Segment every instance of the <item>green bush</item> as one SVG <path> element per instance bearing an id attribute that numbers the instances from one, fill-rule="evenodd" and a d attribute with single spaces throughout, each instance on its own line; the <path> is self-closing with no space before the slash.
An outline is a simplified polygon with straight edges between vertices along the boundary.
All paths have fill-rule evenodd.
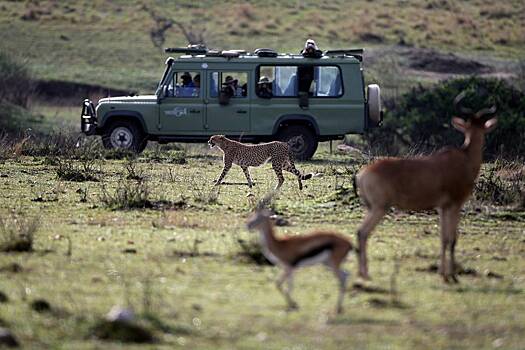
<path id="1" fill-rule="evenodd" d="M 402 96 L 397 103 L 388 103 L 383 126 L 370 132 L 365 136 L 374 152 L 396 155 L 411 153 L 428 152 L 447 145 L 461 145 L 464 136 L 450 126 L 451 118 L 457 114 L 454 108 L 453 101 L 458 94 L 463 91 L 467 93 L 463 102 L 463 106 L 477 110 L 497 104 L 498 127 L 486 137 L 485 156 L 492 157 L 499 156 L 516 158 L 525 154 L 525 99 L 525 95 L 503 80 L 470 77 L 466 78 L 449 80 L 429 88 L 418 86 Z"/>
<path id="2" fill-rule="evenodd" d="M 25 64 L 13 56 L 5 52 L 0 52 L 0 102 L 9 102 L 19 106 L 26 107 L 30 98 L 34 91 L 34 83 L 30 72 L 26 64 Z"/>

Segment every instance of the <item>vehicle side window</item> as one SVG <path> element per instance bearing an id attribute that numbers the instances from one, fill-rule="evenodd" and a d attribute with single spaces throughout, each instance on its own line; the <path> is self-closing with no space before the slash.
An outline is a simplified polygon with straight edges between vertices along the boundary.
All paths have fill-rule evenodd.
<path id="1" fill-rule="evenodd" d="M 217 97 L 220 91 L 226 94 L 232 98 L 244 98 L 247 96 L 248 84 L 248 72 L 214 72 L 211 74 L 210 89 L 210 97 Z"/>
<path id="2" fill-rule="evenodd" d="M 260 66 L 258 74 L 258 82 L 267 82 L 271 87 L 272 97 L 297 97 L 300 91 L 314 97 L 340 97 L 343 93 L 343 89 L 340 69 L 336 66 L 327 66 L 302 65 L 298 66 Z M 258 87 L 264 84 L 257 84 L 256 88 L 256 92 L 259 97 L 266 97 L 264 90 Z"/>
<path id="3" fill-rule="evenodd" d="M 186 97 L 184 98 L 199 97 L 200 95 L 200 80 L 201 80 L 199 72 L 189 72 L 175 72 L 172 77 L 168 85 L 168 96 L 171 97 Z"/>
<path id="4" fill-rule="evenodd" d="M 319 66 L 315 68 L 314 75 L 315 87 L 314 96 L 319 97 L 334 97 L 342 95 L 342 89 L 341 76 L 339 68 L 334 66 Z"/>

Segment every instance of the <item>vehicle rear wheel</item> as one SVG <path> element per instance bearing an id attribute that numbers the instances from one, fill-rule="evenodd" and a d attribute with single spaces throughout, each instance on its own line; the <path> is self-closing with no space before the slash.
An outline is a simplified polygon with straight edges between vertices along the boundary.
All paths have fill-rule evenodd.
<path id="1" fill-rule="evenodd" d="M 139 153 L 143 151 L 147 144 L 147 141 L 141 129 L 134 123 L 122 121 L 118 121 L 111 124 L 105 131 L 102 136 L 103 145 L 107 149 L 124 149 Z"/>
<path id="2" fill-rule="evenodd" d="M 305 126 L 297 125 L 291 125 L 293 126 L 288 126 L 281 130 L 278 134 L 278 139 L 288 143 L 291 151 L 294 155 L 296 159 L 301 160 L 306 160 L 311 159 L 318 147 L 318 142 L 315 135 L 312 130 Z"/>

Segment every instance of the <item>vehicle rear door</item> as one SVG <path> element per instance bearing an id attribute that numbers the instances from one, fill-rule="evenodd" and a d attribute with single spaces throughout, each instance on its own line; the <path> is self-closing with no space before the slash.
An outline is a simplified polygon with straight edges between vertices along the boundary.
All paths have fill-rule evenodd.
<path id="1" fill-rule="evenodd" d="M 210 70 L 208 73 L 208 86 L 207 91 L 208 101 L 206 113 L 206 124 L 207 130 L 214 133 L 237 134 L 250 131 L 250 123 L 251 111 L 250 102 L 252 90 L 250 87 L 253 82 L 251 81 L 252 75 L 252 71 L 236 71 Z M 228 104 L 224 105 L 219 103 L 219 92 L 228 84 L 232 84 L 235 93 L 229 100 Z"/>

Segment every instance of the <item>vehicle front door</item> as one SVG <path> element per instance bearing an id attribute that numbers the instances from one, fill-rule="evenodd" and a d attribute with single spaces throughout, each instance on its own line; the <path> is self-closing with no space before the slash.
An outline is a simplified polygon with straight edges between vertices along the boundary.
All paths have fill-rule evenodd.
<path id="1" fill-rule="evenodd" d="M 166 84 L 165 95 L 160 102 L 159 115 L 160 133 L 168 135 L 187 134 L 193 132 L 202 132 L 204 129 L 205 113 L 206 111 L 204 101 L 204 88 L 201 89 L 201 72 L 197 71 L 174 71 Z"/>
<path id="2" fill-rule="evenodd" d="M 208 130 L 215 133 L 218 132 L 226 134 L 238 134 L 250 131 L 250 115 L 251 111 L 250 104 L 250 99 L 251 89 L 249 88 L 251 71 L 238 71 L 234 72 L 228 71 L 208 71 L 208 101 L 206 115 L 206 125 Z M 226 90 L 230 91 L 230 95 L 226 105 L 219 97 L 222 89 L 225 94 Z"/>

